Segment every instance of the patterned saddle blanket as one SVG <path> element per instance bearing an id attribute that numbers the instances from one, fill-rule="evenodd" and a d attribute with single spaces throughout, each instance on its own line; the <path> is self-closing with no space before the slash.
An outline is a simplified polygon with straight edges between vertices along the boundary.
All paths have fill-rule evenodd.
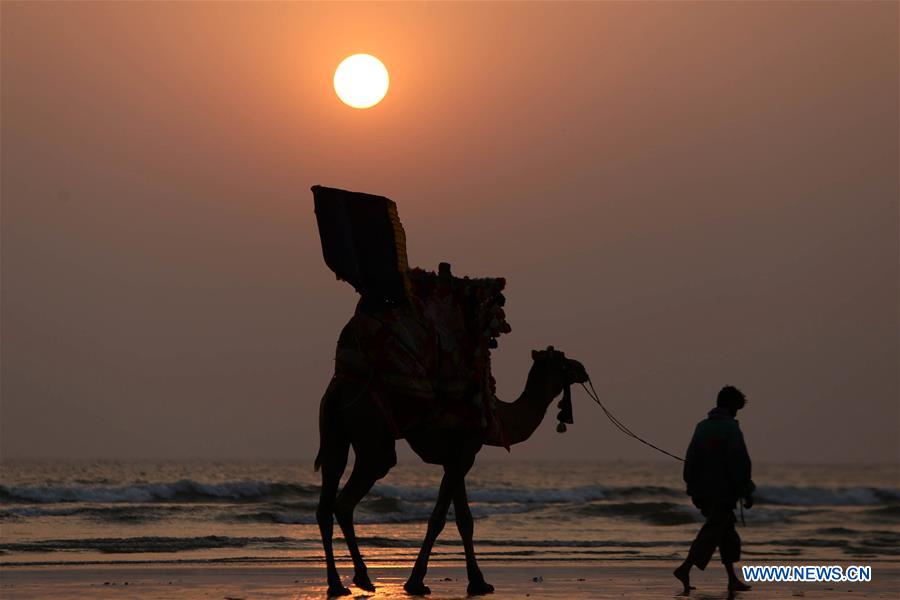
<path id="1" fill-rule="evenodd" d="M 336 351 L 336 376 L 365 382 L 398 439 L 416 427 L 433 426 L 484 429 L 495 425 L 496 389 L 490 366 L 490 350 L 495 347 L 499 336 L 510 331 L 503 309 L 505 280 L 501 278 L 458 278 L 451 275 L 449 265 L 442 263 L 438 273 L 415 269 L 407 270 L 408 302 L 371 304 L 362 298 L 354 315 L 341 332 Z"/>

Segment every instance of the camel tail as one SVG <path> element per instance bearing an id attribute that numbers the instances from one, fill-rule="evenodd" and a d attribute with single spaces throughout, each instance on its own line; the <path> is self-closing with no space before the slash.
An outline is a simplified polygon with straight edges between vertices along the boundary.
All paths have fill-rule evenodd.
<path id="1" fill-rule="evenodd" d="M 326 403 L 324 397 L 320 407 L 319 422 L 319 435 L 320 441 L 317 453 L 314 462 L 314 472 L 318 472 L 321 468 L 323 456 L 325 431 L 325 407 Z"/>
<path id="2" fill-rule="evenodd" d="M 317 454 L 314 461 L 314 471 L 318 472 L 322 465 L 324 458 L 326 442 L 326 438 L 329 434 L 330 418 L 332 415 L 334 402 L 331 401 L 331 397 L 335 391 L 335 380 L 333 379 L 330 383 L 320 403 L 319 418 L 319 446 Z"/>

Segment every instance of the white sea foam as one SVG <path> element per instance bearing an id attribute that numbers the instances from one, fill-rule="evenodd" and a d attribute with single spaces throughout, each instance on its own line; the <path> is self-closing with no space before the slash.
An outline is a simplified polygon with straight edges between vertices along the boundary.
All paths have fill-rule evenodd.
<path id="1" fill-rule="evenodd" d="M 830 506 L 880 505 L 900 502 L 900 490 L 893 488 L 855 487 L 833 488 L 782 486 L 760 486 L 755 495 L 762 502 L 772 504 L 809 506 Z"/>
<path id="2" fill-rule="evenodd" d="M 207 483 L 184 479 L 170 483 L 146 483 L 127 485 L 81 485 L 0 486 L 0 503 L 65 503 L 69 502 L 98 503 L 209 502 L 221 501 L 262 502 L 288 497 L 315 497 L 318 486 L 288 483 L 247 480 L 218 483 Z M 655 486 L 618 488 L 598 485 L 587 485 L 567 488 L 477 487 L 469 489 L 469 498 L 473 503 L 494 504 L 578 504 L 642 496 L 649 498 L 673 498 L 684 497 L 680 490 Z M 900 503 L 900 492 L 897 488 L 853 487 L 832 488 L 788 486 L 760 486 L 755 495 L 761 503 L 777 505 L 820 506 L 874 506 Z M 407 502 L 434 502 L 437 497 L 437 486 L 402 486 L 379 484 L 374 487 L 370 497 L 401 500 Z"/>

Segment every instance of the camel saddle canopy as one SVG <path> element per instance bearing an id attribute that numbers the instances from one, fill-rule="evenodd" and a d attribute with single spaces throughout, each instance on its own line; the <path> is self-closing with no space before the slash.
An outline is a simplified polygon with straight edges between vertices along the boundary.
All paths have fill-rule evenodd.
<path id="1" fill-rule="evenodd" d="M 497 337 L 511 330 L 503 312 L 505 279 L 453 277 L 448 263 L 440 263 L 438 273 L 406 267 L 405 237 L 397 215 L 395 204 L 386 198 L 315 186 L 313 190 L 323 249 L 327 265 L 341 278 L 351 283 L 362 296 L 352 319 L 341 332 L 336 351 L 336 376 L 365 382 L 398 438 L 416 427 L 432 425 L 480 429 L 499 427 L 495 413 L 495 382 L 490 369 L 490 350 L 497 346 Z"/>
<path id="2" fill-rule="evenodd" d="M 405 274 L 408 267 L 405 234 L 397 213 L 396 203 L 385 197 L 319 186 L 313 186 L 314 205 L 325 262 L 339 279 L 349 282 L 364 298 L 390 302 L 402 301 L 408 292 Z"/>

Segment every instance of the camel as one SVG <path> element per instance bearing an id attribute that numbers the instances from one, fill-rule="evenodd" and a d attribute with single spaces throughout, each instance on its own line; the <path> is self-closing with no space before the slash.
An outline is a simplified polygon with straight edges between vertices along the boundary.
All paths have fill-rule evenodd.
<path id="1" fill-rule="evenodd" d="M 482 446 L 506 446 L 523 443 L 540 425 L 552 401 L 571 385 L 586 382 L 589 377 L 580 362 L 566 358 L 562 352 L 549 347 L 541 351 L 532 351 L 533 364 L 529 371 L 524 390 L 515 402 L 496 401 L 494 411 L 501 428 L 478 428 L 453 426 L 453 421 L 437 422 L 407 432 L 402 437 L 424 462 L 443 466 L 443 475 L 436 503 L 427 524 L 427 531 L 411 574 L 403 587 L 411 595 L 424 595 L 431 592 L 424 582 L 430 554 L 436 539 L 445 525 L 449 506 L 453 503 L 457 527 L 463 543 L 470 595 L 490 594 L 494 589 L 485 579 L 477 563 L 473 541 L 474 523 L 466 495 L 465 478 Z M 321 468 L 322 486 L 316 515 L 324 546 L 329 596 L 349 595 L 351 591 L 343 586 L 335 564 L 333 549 L 333 523 L 336 519 L 344 535 L 354 566 L 353 584 L 369 592 L 375 590 L 359 548 L 354 529 L 353 514 L 356 506 L 378 480 L 384 477 L 396 463 L 395 433 L 366 382 L 343 378 L 335 374 L 320 403 L 320 445 L 315 468 Z M 354 450 L 355 462 L 349 479 L 338 495 L 339 482 L 346 466 L 351 445 Z"/>

